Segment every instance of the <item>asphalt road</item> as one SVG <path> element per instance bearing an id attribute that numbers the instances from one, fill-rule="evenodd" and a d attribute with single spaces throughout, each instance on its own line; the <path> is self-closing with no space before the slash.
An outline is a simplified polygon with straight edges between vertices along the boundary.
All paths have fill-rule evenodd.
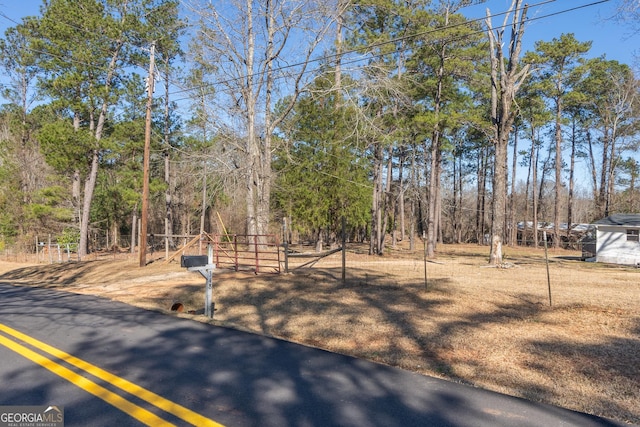
<path id="1" fill-rule="evenodd" d="M 56 405 L 64 407 L 65 426 L 209 425 L 244 426 L 339 426 L 344 427 L 391 426 L 492 426 L 621 426 L 625 424 L 420 375 L 394 368 L 283 341 L 144 310 L 104 299 L 44 289 L 16 287 L 0 282 L 0 405 Z"/>

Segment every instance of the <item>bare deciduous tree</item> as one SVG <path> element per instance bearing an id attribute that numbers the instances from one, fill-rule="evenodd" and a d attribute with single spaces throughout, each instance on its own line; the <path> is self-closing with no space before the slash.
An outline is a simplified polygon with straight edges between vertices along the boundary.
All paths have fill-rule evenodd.
<path id="1" fill-rule="evenodd" d="M 510 132 L 516 116 L 517 110 L 513 108 L 516 93 L 528 74 L 530 68 L 526 65 L 521 67 L 520 61 L 521 45 L 526 19 L 527 6 L 522 7 L 522 0 L 513 0 L 509 11 L 505 16 L 503 25 L 494 31 L 491 21 L 491 15 L 488 9 L 486 22 L 490 44 L 491 66 L 491 117 L 493 132 L 491 136 L 492 142 L 495 147 L 495 155 L 493 185 L 492 221 L 490 264 L 497 265 L 502 264 L 502 241 L 504 236 L 507 168 L 507 150 Z M 505 57 L 504 44 L 504 30 L 507 26 L 510 18 L 511 34 Z"/>
<path id="2" fill-rule="evenodd" d="M 218 99 L 221 104 L 219 119 L 230 124 L 229 129 L 240 129 L 245 159 L 241 166 L 245 184 L 247 217 L 246 233 L 262 235 L 268 232 L 270 213 L 269 209 L 272 178 L 271 164 L 273 147 L 273 135 L 278 126 L 290 111 L 310 78 L 307 71 L 314 53 L 321 47 L 323 39 L 334 21 L 335 5 L 321 1 L 268 0 L 264 2 L 255 2 L 251 0 L 234 0 L 215 5 L 206 1 L 192 9 L 199 14 L 203 24 L 200 29 L 204 48 L 208 52 L 207 56 L 217 65 Z M 273 105 L 279 90 L 286 90 L 287 98 L 276 109 Z"/>

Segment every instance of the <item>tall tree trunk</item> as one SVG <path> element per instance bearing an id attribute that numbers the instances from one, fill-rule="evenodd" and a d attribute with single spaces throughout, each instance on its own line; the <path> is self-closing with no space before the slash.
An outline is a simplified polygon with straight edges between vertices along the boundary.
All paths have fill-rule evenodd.
<path id="1" fill-rule="evenodd" d="M 459 163 L 461 160 L 460 156 L 456 156 L 452 162 L 453 172 L 453 204 L 452 219 L 453 237 L 454 243 L 460 243 L 461 238 L 459 232 L 460 232 L 459 203 L 459 188 L 459 184 L 461 187 L 461 178 L 459 182 L 458 176 L 462 174 L 459 171 Z"/>
<path id="2" fill-rule="evenodd" d="M 82 260 L 87 255 L 88 251 L 89 224 L 90 218 L 90 208 L 97 179 L 99 160 L 98 148 L 93 150 L 90 172 L 84 184 L 84 194 L 82 212 L 80 224 L 80 239 L 78 251 L 78 257 Z"/>
<path id="3" fill-rule="evenodd" d="M 437 130 L 433 133 L 431 149 L 431 162 L 429 183 L 428 200 L 427 237 L 427 257 L 431 258 L 435 257 L 435 253 L 438 225 L 437 221 L 438 191 L 440 180 L 440 174 L 441 154 L 439 132 Z"/>
<path id="4" fill-rule="evenodd" d="M 493 191 L 492 215 L 491 248 L 490 263 L 494 265 L 498 265 L 502 263 L 502 241 L 504 234 L 504 219 L 505 205 L 506 183 L 506 169 L 505 160 L 507 156 L 506 150 L 508 142 L 503 139 L 497 141 L 495 148 L 495 155 L 496 159 L 494 167 L 494 174 L 492 187 Z"/>
<path id="5" fill-rule="evenodd" d="M 533 186 L 532 189 L 533 203 L 532 207 L 533 217 L 533 243 L 535 248 L 537 248 L 539 244 L 538 233 L 538 226 L 539 218 L 538 220 L 539 198 L 537 186 L 538 185 L 537 181 L 538 179 L 537 177 L 539 154 L 539 148 L 537 144 L 533 144 L 532 149 L 533 158 L 532 177 Z M 540 187 L 542 187 L 542 183 L 541 181 Z"/>
<path id="6" fill-rule="evenodd" d="M 637 212 L 636 207 L 636 196 L 635 183 L 638 172 L 638 162 L 634 160 L 634 166 L 632 172 L 631 170 L 630 179 L 629 191 L 630 195 L 630 212 Z"/>
<path id="7" fill-rule="evenodd" d="M 596 215 L 601 215 L 601 205 L 599 199 L 599 195 L 597 173 L 596 166 L 595 157 L 591 135 L 591 131 L 587 131 L 586 138 L 587 138 L 589 159 L 591 174 L 593 198 L 595 202 L 595 207 Z"/>
<path id="8" fill-rule="evenodd" d="M 170 154 L 171 150 L 170 139 L 170 111 L 169 92 L 170 88 L 169 69 L 169 58 L 165 60 L 166 79 L 165 77 L 165 92 L 164 115 L 164 145 L 163 149 L 164 165 L 164 178 L 166 187 L 165 194 L 165 210 L 164 227 L 166 247 L 165 250 L 165 256 L 168 257 L 169 249 L 174 247 L 173 228 L 172 186 L 170 168 Z"/>
<path id="9" fill-rule="evenodd" d="M 404 180 L 405 166 L 405 161 L 406 151 L 403 145 L 400 156 L 399 173 L 399 181 L 398 210 L 400 233 L 400 240 L 403 241 L 405 240 L 406 225 L 405 224 L 405 184 Z"/>
<path id="10" fill-rule="evenodd" d="M 372 211 L 372 224 L 370 245 L 369 254 L 382 255 L 380 243 L 383 238 L 382 221 L 383 200 L 384 196 L 383 185 L 383 162 L 384 153 L 382 145 L 380 143 L 376 143 L 374 147 L 373 184 Z"/>
<path id="11" fill-rule="evenodd" d="M 612 136 L 610 146 L 609 164 L 607 169 L 608 173 L 607 182 L 607 187 L 605 203 L 605 210 L 604 215 L 605 217 L 610 215 L 611 206 L 611 202 L 614 191 L 615 177 L 615 164 L 617 156 L 616 155 L 615 132 L 611 132 Z"/>
<path id="12" fill-rule="evenodd" d="M 119 224 L 115 221 L 111 226 L 112 239 L 112 243 L 111 248 L 108 247 L 107 249 L 112 249 L 116 252 L 120 246 L 119 243 Z"/>
<path id="13" fill-rule="evenodd" d="M 431 140 L 431 167 L 429 187 L 429 205 L 427 231 L 427 257 L 434 258 L 435 254 L 437 233 L 439 228 L 438 216 L 438 196 L 440 188 L 442 156 L 440 113 L 442 107 L 444 79 L 445 75 L 444 69 L 447 50 L 447 44 L 442 44 L 439 54 L 439 64 L 436 76 L 437 78 L 436 92 L 434 98 L 434 125 Z M 444 25 L 448 27 L 449 17 L 449 8 L 447 7 L 445 11 L 445 18 Z"/>
<path id="14" fill-rule="evenodd" d="M 437 227 L 438 243 L 443 244 L 442 210 L 442 196 L 441 185 L 437 186 L 436 202 L 436 216 L 437 214 L 436 221 Z"/>
<path id="15" fill-rule="evenodd" d="M 90 210 L 98 174 L 100 151 L 99 147 L 108 111 L 108 97 L 105 97 L 102 103 L 94 135 L 96 147 L 93 151 L 90 170 L 87 178 L 85 182 L 84 191 L 83 207 L 80 225 L 80 239 L 78 251 L 78 257 L 81 259 L 87 255 L 88 247 L 88 239 L 90 215 Z M 109 65 L 104 85 L 105 89 L 105 93 L 110 93 L 111 87 L 119 57 L 120 51 L 123 45 L 123 41 L 118 41 L 118 44 L 114 50 Z M 93 117 L 90 122 L 93 124 Z"/>
<path id="16" fill-rule="evenodd" d="M 529 204 L 529 189 L 531 186 L 532 206 L 531 214 L 532 222 L 531 232 L 532 230 L 532 236 L 537 236 L 537 218 L 536 214 L 537 204 L 537 196 L 536 192 L 537 184 L 537 158 L 536 129 L 532 123 L 530 135 L 531 141 L 531 145 L 529 157 L 529 166 L 528 168 L 525 201 L 525 222 L 523 232 L 523 245 L 528 247 L 529 243 L 527 240 L 529 231 L 528 232 Z M 536 245 L 538 241 L 534 241 L 534 245 Z"/>
<path id="17" fill-rule="evenodd" d="M 416 151 L 416 144 L 412 144 L 411 157 L 410 181 L 409 186 L 410 201 L 409 236 L 409 242 L 410 250 L 415 250 L 415 240 L 417 229 L 417 212 L 419 208 L 419 204 L 416 195 L 419 194 L 418 189 L 418 176 L 420 176 L 418 169 Z"/>
<path id="18" fill-rule="evenodd" d="M 538 208 L 539 208 L 538 213 L 540 217 L 540 211 L 543 206 L 544 208 L 543 201 L 545 200 L 544 195 L 545 184 L 547 180 L 547 175 L 550 169 L 551 159 L 553 152 L 551 148 L 547 152 L 547 158 L 543 161 L 542 174 L 540 180 L 538 195 L 538 203 L 539 201 Z M 549 215 L 544 215 L 548 220 Z"/>
<path id="19" fill-rule="evenodd" d="M 562 99 L 558 98 L 556 101 L 556 112 L 555 135 L 555 142 L 556 146 L 555 153 L 555 187 L 554 210 L 554 235 L 553 244 L 554 248 L 558 248 L 560 241 L 560 209 L 561 199 L 562 177 L 563 162 L 562 155 L 562 131 L 561 127 L 562 111 Z"/>
<path id="20" fill-rule="evenodd" d="M 523 216 L 523 228 L 521 238 L 518 244 L 522 246 L 528 246 L 527 237 L 529 232 L 529 228 L 528 224 L 530 212 L 529 196 L 530 192 L 529 190 L 531 185 L 532 157 L 531 153 L 529 158 L 525 188 Z M 532 144 L 533 146 L 533 139 Z"/>
<path id="21" fill-rule="evenodd" d="M 246 17 L 247 23 L 247 41 L 246 64 L 247 75 L 245 76 L 244 95 L 244 99 L 246 106 L 247 135 L 245 148 L 247 160 L 246 169 L 246 205 L 247 210 L 246 227 L 246 232 L 249 236 L 258 234 L 257 204 L 258 190 L 260 188 L 259 177 L 257 171 L 259 163 L 259 153 L 257 145 L 256 125 L 255 121 L 256 103 L 253 89 L 254 81 L 253 68 L 254 70 L 255 39 L 253 23 L 253 0 L 246 0 L 247 13 Z"/>
<path id="22" fill-rule="evenodd" d="M 509 245 L 512 246 L 516 245 L 517 233 L 516 201 L 516 181 L 518 146 L 518 130 L 517 126 L 514 132 L 514 140 L 512 164 L 511 183 L 509 202 L 509 213 L 508 217 L 510 218 L 509 237 Z"/>
<path id="23" fill-rule="evenodd" d="M 570 159 L 569 182 L 569 188 L 567 210 L 567 232 L 566 237 L 568 242 L 570 242 L 571 232 L 573 220 L 574 175 L 575 166 L 576 144 L 576 123 L 574 118 L 572 122 L 571 149 Z"/>
<path id="24" fill-rule="evenodd" d="M 610 139 L 610 135 L 607 129 L 605 127 L 603 134 L 603 155 L 601 165 L 601 170 L 600 183 L 598 195 L 596 202 L 596 204 L 599 208 L 599 216 L 604 217 L 608 216 L 606 204 L 606 194 L 608 186 L 608 182 L 607 179 L 609 175 L 608 171 L 609 161 Z"/>
<path id="25" fill-rule="evenodd" d="M 481 148 L 478 155 L 477 176 L 477 189 L 476 212 L 476 239 L 478 244 L 484 244 L 486 207 L 486 198 L 487 168 L 487 148 Z"/>
<path id="26" fill-rule="evenodd" d="M 388 148 L 388 154 L 386 175 L 386 179 L 383 202 L 383 209 L 382 216 L 383 214 L 382 225 L 382 237 L 380 243 L 379 241 L 380 255 L 384 254 L 386 232 L 389 228 L 389 220 L 392 210 L 392 197 L 391 193 L 392 185 L 391 187 L 392 182 L 393 148 L 392 144 Z"/>
<path id="27" fill-rule="evenodd" d="M 350 0 L 338 0 L 338 9 L 336 19 L 335 47 L 336 51 L 335 58 L 335 80 L 336 100 L 337 98 L 336 107 L 338 110 L 342 105 L 342 79 L 341 64 L 343 49 L 343 39 L 344 15 L 346 12 L 346 8 Z"/>
<path id="28" fill-rule="evenodd" d="M 132 216 L 131 227 L 131 242 L 130 253 L 134 255 L 136 248 L 137 244 L 136 240 L 137 234 L 137 224 L 138 220 L 137 213 L 137 205 L 136 205 L 133 210 Z"/>
<path id="29" fill-rule="evenodd" d="M 75 169 L 73 173 L 72 180 L 72 195 L 75 219 L 79 230 L 81 229 L 82 219 L 82 214 L 81 179 L 80 169 Z M 81 120 L 79 112 L 74 112 L 73 117 L 73 128 L 75 132 L 79 131 L 81 123 L 80 122 Z"/>
<path id="30" fill-rule="evenodd" d="M 507 166 L 507 149 L 510 131 L 515 118 L 516 111 L 512 109 L 515 97 L 519 87 L 528 75 L 528 66 L 520 67 L 519 62 L 522 37 L 524 33 L 524 24 L 528 7 L 521 8 L 522 0 L 513 0 L 511 7 L 505 18 L 505 26 L 509 17 L 513 13 L 511 25 L 511 39 L 509 43 L 509 57 L 505 60 L 503 52 L 503 28 L 494 32 L 488 9 L 486 22 L 488 30 L 491 60 L 491 116 L 493 128 L 491 139 L 495 147 L 495 166 L 493 182 L 492 228 L 490 264 L 499 266 L 502 262 L 502 243 L 504 236 Z"/>
<path id="31" fill-rule="evenodd" d="M 269 232 L 270 210 L 270 203 L 272 172 L 271 168 L 272 124 L 273 120 L 271 103 L 272 99 L 273 79 L 273 62 L 274 54 L 273 49 L 276 27 L 274 16 L 274 11 L 272 11 L 272 0 L 267 0 L 265 3 L 267 18 L 267 44 L 265 52 L 265 63 L 266 67 L 265 74 L 265 106 L 264 111 L 265 129 L 264 136 L 259 139 L 260 145 L 259 170 L 260 178 L 258 190 L 257 217 L 259 239 L 261 243 L 266 243 L 266 236 Z"/>
<path id="32" fill-rule="evenodd" d="M 207 208 L 207 164 L 206 160 L 203 160 L 202 186 L 201 201 L 200 230 L 199 231 L 202 235 L 205 231 L 205 220 Z"/>

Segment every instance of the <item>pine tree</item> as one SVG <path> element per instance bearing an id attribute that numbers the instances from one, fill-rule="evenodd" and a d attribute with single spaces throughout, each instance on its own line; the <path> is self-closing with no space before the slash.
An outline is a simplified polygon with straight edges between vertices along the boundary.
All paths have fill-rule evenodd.
<path id="1" fill-rule="evenodd" d="M 285 139 L 276 154 L 274 169 L 278 175 L 274 190 L 274 209 L 284 218 L 289 218 L 293 226 L 299 231 L 313 234 L 320 246 L 325 235 L 336 237 L 340 235 L 341 217 L 345 218 L 352 230 L 363 229 L 369 220 L 368 207 L 370 203 L 370 184 L 368 178 L 369 166 L 362 148 L 358 145 L 354 130 L 356 125 L 354 112 L 348 107 L 335 109 L 336 103 L 344 103 L 339 93 L 330 90 L 333 82 L 327 78 L 320 77 L 308 94 L 300 98 L 282 128 L 285 132 Z"/>
<path id="2" fill-rule="evenodd" d="M 554 38 L 551 42 L 538 41 L 535 45 L 535 51 L 527 56 L 526 61 L 537 66 L 538 75 L 543 93 L 552 103 L 555 116 L 555 129 L 554 133 L 555 147 L 555 190 L 554 213 L 554 237 L 553 242 L 555 248 L 559 247 L 560 241 L 560 221 L 561 191 L 563 183 L 562 172 L 564 167 L 562 154 L 563 148 L 562 124 L 565 99 L 573 84 L 579 80 L 579 60 L 587 53 L 591 46 L 591 42 L 578 42 L 573 34 L 562 34 L 559 39 Z"/>
<path id="3" fill-rule="evenodd" d="M 91 137 L 79 136 L 85 151 L 81 160 L 75 164 L 74 179 L 83 179 L 84 185 L 81 207 L 79 257 L 86 255 L 88 248 L 88 235 L 91 211 L 101 158 L 106 148 L 103 138 L 106 129 L 109 112 L 117 102 L 119 94 L 119 86 L 127 76 L 127 65 L 140 63 L 145 56 L 138 48 L 152 43 L 147 37 L 163 33 L 158 23 L 168 26 L 174 25 L 172 19 L 159 19 L 166 11 L 165 7 L 167 3 L 150 0 L 125 1 L 87 0 L 54 0 L 44 5 L 37 32 L 32 38 L 33 49 L 39 53 L 39 65 L 43 71 L 42 87 L 53 100 L 70 112 L 67 119 L 76 133 L 85 128 Z M 49 140 L 65 147 L 68 139 Z M 171 28 L 165 28 L 164 33 L 169 33 Z M 65 131 L 68 138 L 73 138 Z"/>

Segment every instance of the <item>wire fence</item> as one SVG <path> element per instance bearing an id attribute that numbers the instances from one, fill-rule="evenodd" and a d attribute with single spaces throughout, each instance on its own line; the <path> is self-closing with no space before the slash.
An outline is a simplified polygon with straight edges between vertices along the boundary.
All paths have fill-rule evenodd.
<path id="1" fill-rule="evenodd" d="M 341 245 L 336 244 L 317 247 L 314 242 L 282 242 L 279 235 L 219 235 L 205 233 L 201 235 L 148 235 L 147 260 L 155 262 L 179 262 L 182 255 L 211 255 L 215 268 L 241 272 L 270 273 L 292 273 L 327 274 L 339 281 L 353 280 L 368 282 L 383 274 L 410 276 L 416 281 L 425 280 L 429 265 L 435 266 L 438 261 L 426 259 L 423 249 L 424 240 L 416 238 L 410 248 L 407 240 L 396 247 L 388 243 L 387 247 L 394 261 L 390 263 L 388 258 L 368 255 L 368 243 L 345 242 Z M 91 241 L 93 250 L 80 260 L 78 253 L 78 244 L 73 242 L 57 242 L 52 239 L 45 241 L 36 241 L 32 244 L 5 248 L 0 253 L 0 260 L 21 263 L 48 264 L 98 260 L 136 260 L 139 256 L 136 247 L 132 249 L 122 244 L 110 246 L 95 239 Z M 582 244 L 578 242 L 569 249 L 580 251 Z M 510 252 L 509 247 L 505 246 L 503 251 Z"/>

